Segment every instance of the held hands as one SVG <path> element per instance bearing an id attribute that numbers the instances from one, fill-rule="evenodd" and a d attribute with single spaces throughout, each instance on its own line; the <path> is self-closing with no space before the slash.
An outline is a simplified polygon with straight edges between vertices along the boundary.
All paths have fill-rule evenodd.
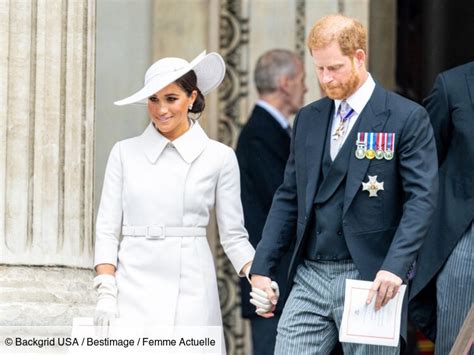
<path id="1" fill-rule="evenodd" d="M 260 316 L 266 318 L 270 318 L 274 316 L 274 312 L 279 296 L 279 289 L 278 284 L 274 281 L 267 277 L 253 274 L 251 280 L 252 287 L 252 291 L 250 294 L 251 298 L 250 303 L 256 306 L 256 313 Z"/>
<path id="2" fill-rule="evenodd" d="M 117 288 L 115 278 L 113 275 L 107 274 L 100 274 L 94 278 L 94 289 L 96 289 L 98 295 L 98 299 L 94 315 L 94 325 L 99 326 L 108 327 L 115 320 L 118 315 L 117 300 Z"/>
<path id="3" fill-rule="evenodd" d="M 376 275 L 376 277 L 369 292 L 366 303 L 367 305 L 371 303 L 374 296 L 377 295 L 376 299 L 375 308 L 376 312 L 384 306 L 392 299 L 396 296 L 400 287 L 402 283 L 402 279 L 396 275 L 390 272 L 384 270 L 380 270 Z"/>
<path id="4" fill-rule="evenodd" d="M 257 308 L 256 313 L 261 316 L 267 318 L 266 315 L 269 312 L 273 312 L 275 308 L 275 305 L 271 303 L 266 292 L 261 290 L 257 288 L 252 288 L 252 292 L 250 293 L 251 297 L 250 303 L 254 304 Z M 274 281 L 271 282 L 271 287 L 275 293 L 277 300 L 279 297 L 279 289 L 278 284 Z"/>

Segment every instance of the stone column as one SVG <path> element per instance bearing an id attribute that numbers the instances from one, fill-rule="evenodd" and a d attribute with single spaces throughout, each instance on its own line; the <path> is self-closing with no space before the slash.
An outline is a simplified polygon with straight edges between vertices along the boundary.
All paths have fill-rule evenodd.
<path id="1" fill-rule="evenodd" d="M 94 81 L 95 59 L 95 0 L 20 0 L 14 1 L 0 0 L 0 117 L 0 324 L 19 325 L 48 324 L 70 324 L 71 318 L 90 308 L 89 304 L 93 304 L 90 291 L 93 241 Z"/>

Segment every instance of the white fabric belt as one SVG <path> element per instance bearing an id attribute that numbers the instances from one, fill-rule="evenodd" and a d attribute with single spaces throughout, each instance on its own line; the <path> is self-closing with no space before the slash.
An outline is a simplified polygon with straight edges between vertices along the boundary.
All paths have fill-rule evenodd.
<path id="1" fill-rule="evenodd" d="M 125 237 L 144 237 L 148 239 L 163 239 L 166 237 L 206 237 L 206 228 L 200 227 L 167 227 L 163 225 L 152 225 L 150 226 L 122 226 L 122 235 Z"/>

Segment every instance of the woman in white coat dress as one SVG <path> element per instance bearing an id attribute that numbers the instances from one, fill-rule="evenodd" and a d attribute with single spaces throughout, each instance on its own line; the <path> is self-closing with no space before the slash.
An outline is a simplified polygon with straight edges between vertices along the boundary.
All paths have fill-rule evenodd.
<path id="1" fill-rule="evenodd" d="M 111 152 L 107 165 L 96 227 L 95 264 L 97 275 L 93 282 L 99 296 L 94 319 L 96 325 L 107 325 L 116 317 L 142 325 L 157 326 L 220 326 L 222 323 L 214 264 L 206 236 L 211 209 L 215 207 L 221 244 L 237 273 L 244 277 L 255 254 L 243 224 L 238 165 L 232 149 L 208 137 L 197 121 L 189 119 L 189 113 L 200 114 L 204 108 L 204 95 L 218 86 L 225 75 L 225 63 L 219 54 L 204 52 L 190 63 L 181 58 L 164 58 L 153 64 L 146 73 L 144 87 L 132 96 L 114 103 L 118 105 L 146 102 L 151 122 L 142 135 L 116 143 Z"/>

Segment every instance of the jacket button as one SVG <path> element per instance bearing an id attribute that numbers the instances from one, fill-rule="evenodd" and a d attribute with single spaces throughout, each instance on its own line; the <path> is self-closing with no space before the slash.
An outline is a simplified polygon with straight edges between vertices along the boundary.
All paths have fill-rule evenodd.
<path id="1" fill-rule="evenodd" d="M 343 234 L 341 230 L 338 230 L 337 233 L 337 235 L 341 236 Z"/>

